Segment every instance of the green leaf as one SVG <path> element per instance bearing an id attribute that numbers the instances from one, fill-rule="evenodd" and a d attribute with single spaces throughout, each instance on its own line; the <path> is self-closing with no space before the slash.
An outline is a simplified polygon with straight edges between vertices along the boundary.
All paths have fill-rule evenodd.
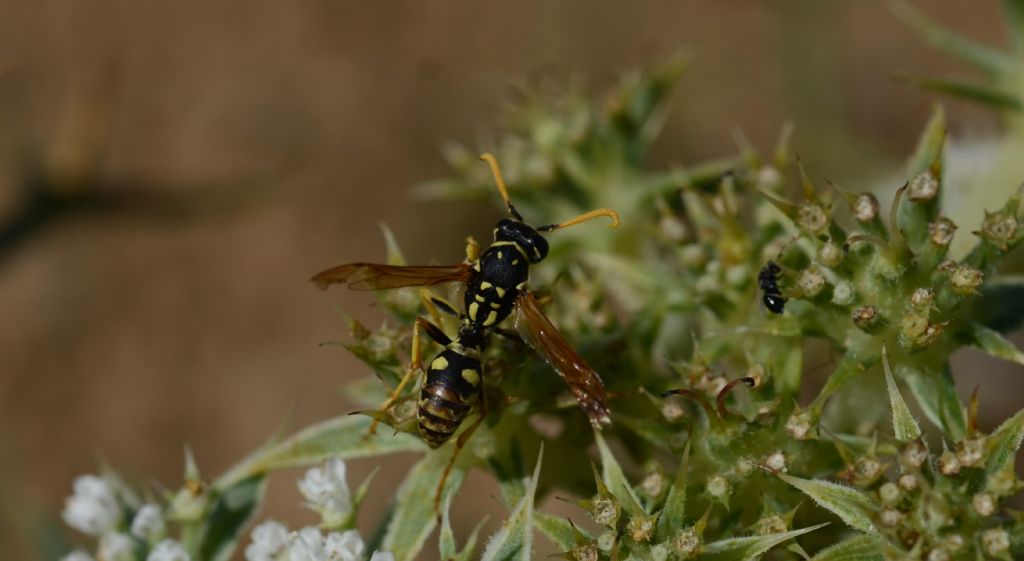
<path id="1" fill-rule="evenodd" d="M 878 356 L 859 356 L 851 353 L 843 355 L 816 398 L 809 407 L 815 414 L 820 414 L 827 400 L 841 388 L 851 381 L 857 378 L 878 360 Z"/>
<path id="2" fill-rule="evenodd" d="M 416 559 L 425 542 L 437 523 L 438 514 L 435 510 L 435 499 L 438 485 L 450 460 L 454 442 L 426 454 L 410 471 L 395 495 L 394 502 L 396 506 L 382 543 L 382 549 L 391 552 L 397 561 L 411 561 Z M 458 491 L 464 480 L 465 470 L 457 461 L 453 466 L 445 485 L 441 492 L 441 496 L 451 496 Z"/>
<path id="3" fill-rule="evenodd" d="M 458 551 L 455 538 L 450 522 L 450 510 L 451 496 L 444 503 L 443 512 L 442 526 L 439 537 L 439 547 L 440 559 L 443 561 L 468 561 L 474 551 L 478 537 L 479 531 L 486 522 L 488 517 L 484 516 L 475 526 L 462 551 Z"/>
<path id="4" fill-rule="evenodd" d="M 258 509 L 262 501 L 266 485 L 263 475 L 256 475 L 243 480 L 219 493 L 211 506 L 199 536 L 197 556 L 199 561 L 226 561 L 231 558 L 240 535 Z"/>
<path id="5" fill-rule="evenodd" d="M 906 442 L 917 439 L 921 436 L 921 430 L 917 422 L 914 418 L 900 393 L 890 367 L 885 346 L 883 345 L 882 361 L 886 379 L 891 408 L 894 433 L 897 440 Z"/>
<path id="6" fill-rule="evenodd" d="M 782 543 L 825 526 L 829 523 L 823 523 L 814 526 L 782 533 L 726 539 L 708 544 L 701 551 L 701 561 L 753 561 L 774 547 Z"/>
<path id="7" fill-rule="evenodd" d="M 1024 354 L 1015 345 L 997 332 L 980 324 L 973 322 L 967 325 L 963 334 L 966 339 L 966 343 L 984 351 L 989 355 L 1016 363 L 1024 365 Z"/>
<path id="8" fill-rule="evenodd" d="M 907 163 L 906 174 L 908 180 L 923 172 L 929 170 L 934 162 L 941 158 L 943 146 L 946 134 L 947 124 L 944 110 L 940 105 L 936 105 L 926 126 L 919 139 L 915 152 Z"/>
<path id="9" fill-rule="evenodd" d="M 534 526 L 548 537 L 551 542 L 558 547 L 560 551 L 568 551 L 574 548 L 576 544 L 576 533 L 579 529 L 574 529 L 572 524 L 566 519 L 538 511 L 534 515 Z"/>
<path id="10" fill-rule="evenodd" d="M 492 537 L 480 561 L 527 561 L 531 559 L 532 551 L 534 496 L 536 492 L 543 455 L 543 446 L 539 454 L 534 473 L 526 492 L 497 533 Z"/>
<path id="11" fill-rule="evenodd" d="M 885 544 L 880 537 L 872 535 L 861 535 L 836 544 L 818 552 L 810 561 L 884 561 L 883 549 Z"/>
<path id="12" fill-rule="evenodd" d="M 1005 91 L 993 86 L 951 79 L 914 77 L 900 77 L 900 81 L 905 81 L 923 89 L 950 96 L 956 98 L 979 103 L 999 109 L 1009 109 L 1020 112 L 1024 106 L 1021 99 L 1014 93 Z"/>
<path id="13" fill-rule="evenodd" d="M 225 489 L 246 478 L 273 470 L 314 465 L 328 458 L 337 457 L 348 459 L 375 456 L 399 452 L 424 450 L 426 446 L 415 436 L 402 433 L 393 436 L 387 427 L 379 426 L 375 437 L 366 437 L 372 420 L 364 416 L 344 415 L 313 425 L 278 443 L 259 449 L 219 478 L 214 484 L 215 489 Z"/>
<path id="14" fill-rule="evenodd" d="M 876 508 L 871 499 L 859 491 L 855 489 L 827 481 L 803 479 L 779 473 L 778 476 L 810 497 L 820 506 L 832 512 L 853 528 L 866 532 L 874 532 L 875 528 L 871 520 L 871 514 Z"/>
<path id="15" fill-rule="evenodd" d="M 595 437 L 600 453 L 602 465 L 602 478 L 609 491 L 619 502 L 621 507 L 627 512 L 634 515 L 644 513 L 639 500 L 625 476 L 619 464 L 610 450 L 600 432 L 595 431 Z"/>
<path id="16" fill-rule="evenodd" d="M 911 6 L 908 2 L 898 1 L 891 4 L 893 12 L 919 34 L 927 42 L 937 49 L 991 75 L 1008 75 L 1014 72 L 1015 61 L 1004 53 L 990 47 L 976 43 L 962 37 L 939 25 Z"/>
<path id="17" fill-rule="evenodd" d="M 1004 16 L 1007 26 L 1008 32 L 1014 52 L 1020 55 L 1024 55 L 1024 0 L 1002 0 Z"/>
<path id="18" fill-rule="evenodd" d="M 1013 462 L 1024 438 L 1024 410 L 1022 410 L 1004 422 L 986 439 L 987 457 L 985 464 L 986 477 L 991 478 Z"/>
<path id="19" fill-rule="evenodd" d="M 965 414 L 957 393 L 955 382 L 948 367 L 941 371 L 930 369 L 921 369 L 907 365 L 902 365 L 899 370 L 918 403 L 925 415 L 934 425 L 943 430 L 946 437 L 955 442 L 962 440 L 967 433 L 967 423 Z"/>
<path id="20" fill-rule="evenodd" d="M 1007 333 L 1021 327 L 1024 322 L 1024 276 L 1014 275 L 1001 276 L 985 283 L 981 289 L 981 295 L 975 298 L 972 316 L 976 321 L 988 327 L 1001 333 Z"/>
<path id="21" fill-rule="evenodd" d="M 688 471 L 690 444 L 689 439 L 684 449 L 681 462 L 673 483 L 666 498 L 665 505 L 658 519 L 656 536 L 662 541 L 669 539 L 681 528 L 685 526 L 686 489 L 688 480 Z"/>

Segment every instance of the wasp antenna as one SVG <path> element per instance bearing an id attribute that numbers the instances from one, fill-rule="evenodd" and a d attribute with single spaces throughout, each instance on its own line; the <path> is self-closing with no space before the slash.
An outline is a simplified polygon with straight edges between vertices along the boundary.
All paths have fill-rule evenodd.
<path id="1" fill-rule="evenodd" d="M 729 412 L 725 405 L 725 399 L 728 393 L 741 383 L 745 383 L 752 388 L 756 386 L 756 381 L 750 377 L 743 377 L 732 381 L 725 385 L 719 392 L 716 400 L 717 410 L 720 417 L 725 418 L 729 413 Z"/>
<path id="2" fill-rule="evenodd" d="M 522 223 L 523 219 L 521 215 L 512 203 L 496 157 L 490 153 L 485 153 L 480 156 L 480 159 L 486 161 L 491 170 L 497 187 L 503 200 L 505 203 L 510 214 L 516 219 Z"/>
<path id="3" fill-rule="evenodd" d="M 609 217 L 612 221 L 609 228 L 617 228 L 620 224 L 619 214 L 613 210 L 606 208 L 601 208 L 587 212 L 576 217 L 561 223 L 548 225 L 537 228 L 538 231 L 545 232 L 552 231 L 572 226 L 602 216 Z"/>
<path id="4" fill-rule="evenodd" d="M 661 397 L 666 398 L 675 395 L 686 397 L 700 404 L 708 416 L 709 420 L 714 421 L 717 417 L 714 409 L 704 396 L 692 390 L 682 388 L 665 391 L 661 395 Z"/>

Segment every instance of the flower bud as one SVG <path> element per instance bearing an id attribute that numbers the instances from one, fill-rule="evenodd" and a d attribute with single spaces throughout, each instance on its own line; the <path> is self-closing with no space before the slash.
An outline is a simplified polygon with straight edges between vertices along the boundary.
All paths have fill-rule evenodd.
<path id="1" fill-rule="evenodd" d="M 901 452 L 901 459 L 903 463 L 911 467 L 920 467 L 928 459 L 928 451 L 924 444 L 919 440 L 914 440 L 906 445 Z"/>
<path id="2" fill-rule="evenodd" d="M 983 239 L 1005 251 L 1016 235 L 1018 227 L 1018 223 L 1016 217 L 1011 214 L 999 212 L 1001 213 L 987 213 L 982 224 L 982 229 L 980 233 Z"/>
<path id="3" fill-rule="evenodd" d="M 995 513 L 996 505 L 992 496 L 986 493 L 980 493 L 973 496 L 971 503 L 974 510 L 980 515 L 985 517 L 990 516 Z"/>
<path id="4" fill-rule="evenodd" d="M 813 266 L 802 271 L 799 275 L 797 281 L 797 286 L 804 298 L 812 298 L 818 295 L 821 291 L 825 284 L 825 279 L 821 273 Z"/>
<path id="5" fill-rule="evenodd" d="M 656 498 L 661 495 L 664 489 L 664 477 L 659 471 L 655 471 L 648 474 L 641 483 L 641 488 L 646 495 L 653 498 Z"/>
<path id="6" fill-rule="evenodd" d="M 687 559 L 693 557 L 697 552 L 701 545 L 701 539 L 694 528 L 690 527 L 679 532 L 672 540 L 672 546 L 682 559 Z"/>
<path id="7" fill-rule="evenodd" d="M 880 516 L 881 523 L 885 526 L 890 527 L 894 527 L 899 525 L 903 518 L 903 514 L 899 511 L 894 509 L 886 508 L 881 511 Z"/>
<path id="8" fill-rule="evenodd" d="M 918 488 L 918 484 L 917 479 L 914 475 L 910 474 L 904 474 L 899 477 L 897 481 L 899 486 L 904 490 L 910 492 L 914 491 Z"/>
<path id="9" fill-rule="evenodd" d="M 783 533 L 789 530 L 788 529 L 786 522 L 780 515 L 772 515 L 761 519 L 757 522 L 756 529 L 756 533 L 761 536 Z"/>
<path id="10" fill-rule="evenodd" d="M 786 426 L 787 432 L 794 438 L 798 440 L 805 440 L 809 438 L 813 425 L 812 417 L 810 411 L 803 411 L 799 412 L 795 412 L 787 419 Z"/>
<path id="11" fill-rule="evenodd" d="M 682 419 L 685 413 L 679 402 L 668 400 L 662 403 L 661 414 L 669 423 L 674 423 Z"/>
<path id="12" fill-rule="evenodd" d="M 682 248 L 679 254 L 683 265 L 690 269 L 697 270 L 703 268 L 709 258 L 708 253 L 702 245 L 698 244 L 691 244 Z"/>
<path id="13" fill-rule="evenodd" d="M 775 451 L 767 456 L 764 461 L 765 467 L 775 473 L 784 473 L 787 471 L 786 460 L 785 456 L 782 451 Z"/>
<path id="14" fill-rule="evenodd" d="M 659 222 L 659 231 L 664 238 L 670 241 L 676 242 L 683 241 L 688 236 L 688 230 L 684 221 L 677 216 L 671 215 L 664 215 Z"/>
<path id="15" fill-rule="evenodd" d="M 939 548 L 935 548 L 929 552 L 927 557 L 927 561 L 950 561 L 950 557 L 948 553 L 943 549 Z"/>
<path id="16" fill-rule="evenodd" d="M 798 207 L 797 223 L 801 229 L 814 233 L 821 233 L 827 228 L 829 221 L 829 217 L 825 210 L 820 205 L 809 202 L 805 202 Z"/>
<path id="17" fill-rule="evenodd" d="M 923 316 L 913 313 L 904 316 L 901 321 L 901 328 L 900 335 L 910 341 L 914 341 L 925 333 L 929 325 L 928 318 Z"/>
<path id="18" fill-rule="evenodd" d="M 948 247 L 954 236 L 957 226 L 948 218 L 941 216 L 928 225 L 928 235 L 931 242 L 937 246 L 942 247 Z"/>
<path id="19" fill-rule="evenodd" d="M 714 475 L 707 481 L 706 488 L 707 493 L 714 498 L 726 504 L 731 493 L 731 485 L 727 479 L 720 475 Z"/>
<path id="20" fill-rule="evenodd" d="M 597 524 L 610 527 L 614 525 L 618 518 L 619 514 L 619 507 L 612 498 L 607 496 L 597 495 L 592 500 L 590 516 Z"/>
<path id="21" fill-rule="evenodd" d="M 866 331 L 875 325 L 881 317 L 876 307 L 871 305 L 866 305 L 854 309 L 852 313 L 852 320 L 855 325 L 862 330 Z"/>
<path id="22" fill-rule="evenodd" d="M 870 193 L 863 193 L 858 195 L 853 205 L 853 214 L 855 219 L 860 222 L 869 222 L 873 220 L 878 216 L 879 210 L 879 203 L 876 197 Z"/>
<path id="23" fill-rule="evenodd" d="M 855 291 L 853 287 L 849 282 L 841 281 L 833 287 L 833 292 L 831 302 L 839 306 L 850 306 L 855 300 Z"/>
<path id="24" fill-rule="evenodd" d="M 653 534 L 655 526 L 655 517 L 640 514 L 631 518 L 626 529 L 632 539 L 636 542 L 646 542 L 650 540 Z"/>
<path id="25" fill-rule="evenodd" d="M 983 550 L 989 555 L 994 556 L 999 556 L 1009 551 L 1010 543 L 1009 536 L 1005 529 L 999 528 L 983 531 L 981 538 Z"/>
<path id="26" fill-rule="evenodd" d="M 967 467 L 975 466 L 982 458 L 984 451 L 984 438 L 974 438 L 965 440 L 959 444 L 957 452 L 957 457 L 962 466 Z"/>
<path id="27" fill-rule="evenodd" d="M 819 249 L 818 257 L 820 262 L 827 267 L 833 269 L 842 263 L 845 256 L 845 253 L 839 245 L 830 240 Z"/>
<path id="28" fill-rule="evenodd" d="M 960 463 L 955 454 L 947 450 L 940 455 L 937 462 L 939 471 L 942 475 L 949 476 L 957 475 L 960 471 L 961 467 Z"/>
<path id="29" fill-rule="evenodd" d="M 930 171 L 926 171 L 919 174 L 911 180 L 907 191 L 907 195 L 910 200 L 918 202 L 924 202 L 935 198 L 939 190 L 939 184 L 937 179 Z"/>
<path id="30" fill-rule="evenodd" d="M 881 486 L 878 491 L 881 502 L 885 505 L 892 506 L 898 503 L 902 497 L 902 493 L 899 486 L 891 482 L 887 482 Z"/>
<path id="31" fill-rule="evenodd" d="M 570 554 L 572 561 L 599 561 L 599 552 L 597 548 L 594 544 L 586 543 L 575 547 L 571 550 Z"/>
<path id="32" fill-rule="evenodd" d="M 984 276 L 982 271 L 966 265 L 959 265 L 952 273 L 950 277 L 950 282 L 953 290 L 959 294 L 964 295 L 974 294 L 977 288 L 983 284 Z"/>
<path id="33" fill-rule="evenodd" d="M 909 299 L 910 307 L 916 310 L 924 310 L 930 307 L 934 300 L 934 293 L 930 288 L 924 287 L 919 287 L 914 290 Z"/>

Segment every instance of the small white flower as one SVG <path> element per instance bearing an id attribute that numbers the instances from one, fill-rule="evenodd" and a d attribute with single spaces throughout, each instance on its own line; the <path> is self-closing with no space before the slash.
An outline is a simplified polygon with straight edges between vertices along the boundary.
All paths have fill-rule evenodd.
<path id="1" fill-rule="evenodd" d="M 147 503 L 140 508 L 132 521 L 130 530 L 133 535 L 141 539 L 149 541 L 154 541 L 162 536 L 165 531 L 165 525 L 162 510 L 159 505 L 151 503 Z"/>
<path id="2" fill-rule="evenodd" d="M 288 541 L 287 548 L 288 556 L 291 561 L 327 561 L 327 556 L 323 537 L 318 529 L 311 527 L 306 527 L 297 532 L 292 532 L 288 537 Z"/>
<path id="3" fill-rule="evenodd" d="M 287 527 L 273 520 L 269 520 L 253 528 L 252 533 L 252 543 L 247 546 L 245 552 L 246 561 L 274 561 L 287 546 L 289 538 Z"/>
<path id="4" fill-rule="evenodd" d="M 93 557 L 85 551 L 81 550 L 78 550 L 71 552 L 61 558 L 61 561 L 95 561 Z"/>
<path id="5" fill-rule="evenodd" d="M 110 532 L 102 536 L 100 540 L 97 554 L 98 558 L 104 561 L 133 561 L 134 557 L 134 543 L 131 537 L 123 533 Z"/>
<path id="6" fill-rule="evenodd" d="M 298 484 L 299 489 L 309 502 L 312 508 L 320 512 L 328 526 L 332 526 L 342 523 L 352 513 L 352 499 L 346 478 L 346 463 L 338 457 L 326 462 L 323 467 L 318 467 L 308 470 Z"/>
<path id="7" fill-rule="evenodd" d="M 365 548 L 364 542 L 356 530 L 350 530 L 342 533 L 336 532 L 332 532 L 328 534 L 325 540 L 325 550 L 330 561 L 357 561 L 362 559 L 362 555 Z"/>
<path id="8" fill-rule="evenodd" d="M 117 524 L 121 514 L 121 510 L 113 491 L 107 481 L 95 475 L 84 475 L 75 479 L 73 486 L 73 495 L 67 499 L 63 514 L 64 521 L 71 527 L 91 535 L 98 536 L 112 530 Z"/>
<path id="9" fill-rule="evenodd" d="M 370 561 L 396 561 L 392 553 L 387 551 L 377 551 L 371 557 Z"/>
<path id="10" fill-rule="evenodd" d="M 191 557 L 185 550 L 180 543 L 171 539 L 165 539 L 152 549 L 148 556 L 146 561 L 191 561 Z"/>

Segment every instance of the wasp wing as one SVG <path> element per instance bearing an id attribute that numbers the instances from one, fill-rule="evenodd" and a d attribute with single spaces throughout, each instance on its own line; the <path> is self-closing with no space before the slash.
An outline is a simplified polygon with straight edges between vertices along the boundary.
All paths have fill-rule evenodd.
<path id="1" fill-rule="evenodd" d="M 565 380 L 577 401 L 595 427 L 611 424 L 606 392 L 598 373 L 588 365 L 542 312 L 536 299 L 528 290 L 522 290 L 516 299 L 517 313 L 516 326 L 523 338 Z"/>
<path id="2" fill-rule="evenodd" d="M 464 263 L 446 266 L 400 266 L 370 263 L 350 263 L 331 268 L 317 274 L 310 280 L 322 290 L 333 284 L 344 283 L 351 289 L 364 290 L 375 290 L 417 286 L 429 286 L 452 282 L 466 282 L 471 278 L 473 270 L 471 266 Z"/>

